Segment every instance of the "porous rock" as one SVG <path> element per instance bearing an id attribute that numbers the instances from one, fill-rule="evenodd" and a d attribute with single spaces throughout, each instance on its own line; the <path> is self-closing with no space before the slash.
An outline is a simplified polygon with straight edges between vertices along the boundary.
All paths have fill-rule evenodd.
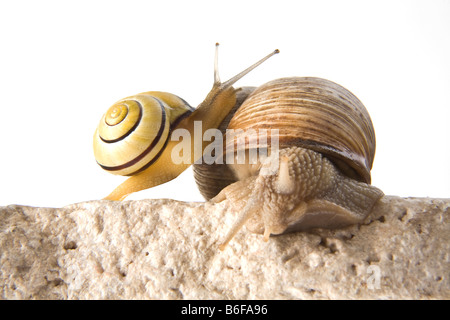
<path id="1" fill-rule="evenodd" d="M 5 299 L 450 299 L 450 223 L 450 199 L 404 198 L 386 196 L 362 225 L 336 230 L 317 229 L 312 231 L 271 237 L 268 242 L 263 242 L 262 237 L 242 229 L 223 252 L 218 249 L 218 245 L 237 216 L 226 203 L 189 203 L 170 200 L 147 200 L 118 202 L 94 201 L 79 203 L 60 208 L 41 208 L 13 205 L 0 208 L 0 298 Z"/>

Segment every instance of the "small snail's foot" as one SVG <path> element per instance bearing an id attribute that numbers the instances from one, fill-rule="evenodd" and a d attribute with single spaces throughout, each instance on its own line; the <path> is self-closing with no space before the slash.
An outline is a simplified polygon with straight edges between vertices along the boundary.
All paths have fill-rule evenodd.
<path id="1" fill-rule="evenodd" d="M 171 153 L 165 151 L 156 162 L 141 172 L 130 177 L 117 187 L 112 193 L 103 199 L 108 200 L 120 201 L 125 199 L 130 194 L 160 185 L 169 181 L 175 178 L 191 165 L 182 163 L 180 164 L 174 165 L 171 159 Z"/>
<path id="2" fill-rule="evenodd" d="M 127 180 L 113 190 L 110 194 L 102 199 L 102 200 L 119 201 L 123 201 L 128 195 L 132 193 L 133 192 L 129 192 L 130 188 L 128 180 Z"/>
<path id="3" fill-rule="evenodd" d="M 130 177 L 112 191 L 107 197 L 103 198 L 103 200 L 122 201 L 129 195 L 135 192 L 141 191 L 146 189 L 152 186 L 151 181 L 151 178 L 147 176 L 149 175 L 142 174 Z"/>

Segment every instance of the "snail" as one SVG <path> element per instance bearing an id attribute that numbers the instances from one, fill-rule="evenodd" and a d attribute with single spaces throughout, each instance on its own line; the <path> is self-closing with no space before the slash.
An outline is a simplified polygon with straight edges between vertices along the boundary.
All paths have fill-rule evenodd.
<path id="1" fill-rule="evenodd" d="M 382 191 L 371 185 L 371 170 L 375 153 L 375 135 L 373 125 L 368 112 L 358 98 L 345 88 L 329 80 L 309 77 L 292 77 L 273 80 L 259 87 L 246 87 L 235 89 L 231 85 L 277 52 L 276 50 L 226 82 L 221 83 L 218 75 L 216 46 L 214 85 L 207 97 L 195 110 L 179 97 L 165 93 L 151 92 L 155 97 L 144 98 L 138 95 L 121 100 L 108 110 L 94 136 L 94 148 L 97 161 L 104 169 L 129 175 L 137 172 L 109 195 L 106 199 L 120 200 L 133 192 L 161 184 L 174 178 L 194 162 L 194 178 L 202 195 L 208 200 L 218 203 L 228 199 L 232 209 L 238 213 L 238 217 L 219 247 L 222 251 L 244 224 L 249 231 L 263 235 L 265 242 L 273 235 L 316 228 L 337 228 L 362 222 L 383 195 Z M 187 154 L 191 161 L 175 164 L 171 156 L 179 143 L 166 137 L 180 128 L 195 134 L 195 123 L 199 121 L 203 124 L 201 130 L 202 138 L 209 129 L 218 128 L 223 135 L 215 135 L 214 143 L 203 141 Z M 141 105 L 150 99 L 166 116 L 156 116 L 154 122 L 164 124 L 153 129 L 157 134 L 141 133 L 125 120 L 132 110 L 130 99 Z M 111 144 L 134 135 L 143 141 L 148 134 L 146 146 L 141 148 L 147 155 L 141 156 L 130 153 L 131 160 L 112 156 L 112 151 L 105 156 L 99 156 L 101 149 L 108 149 Z M 103 136 L 101 126 L 109 127 L 123 122 L 127 126 L 119 135 Z M 209 151 L 214 158 L 214 162 L 202 160 Z M 143 120 L 148 116 L 139 113 L 133 117 Z M 194 136 L 185 142 L 192 148 Z M 142 165 L 136 165 L 141 159 L 145 159 Z"/>
<path id="2" fill-rule="evenodd" d="M 214 82 L 212 88 L 202 103 L 195 110 L 186 101 L 176 95 L 165 92 L 155 91 L 146 92 L 124 98 L 113 104 L 102 117 L 94 135 L 93 144 L 95 160 L 105 170 L 113 174 L 131 176 L 103 199 L 110 200 L 122 200 L 132 193 L 159 185 L 175 178 L 185 170 L 201 156 L 208 143 L 202 141 L 199 145 L 194 139 L 196 135 L 202 135 L 210 129 L 217 128 L 236 103 L 236 95 L 239 90 L 232 88 L 233 84 L 279 51 L 274 51 L 246 69 L 225 82 L 221 82 L 218 71 L 218 44 L 217 42 L 214 64 Z M 174 163 L 172 154 L 179 148 L 182 143 L 182 149 L 191 155 L 189 161 Z M 190 134 L 190 138 L 179 142 L 173 139 L 173 133 L 182 130 Z M 197 131 L 197 123 L 201 124 L 200 132 Z"/>
<path id="3" fill-rule="evenodd" d="M 251 91 L 229 121 L 222 124 L 228 130 L 235 130 L 234 136 L 225 142 L 224 157 L 231 149 L 235 158 L 244 153 L 244 161 L 210 166 L 205 164 L 194 165 L 194 174 L 200 190 L 206 199 L 218 202 L 228 199 L 231 206 L 240 215 L 220 246 L 222 250 L 244 224 L 251 232 L 263 234 L 263 239 L 267 241 L 270 235 L 319 228 L 338 228 L 362 222 L 368 215 L 376 203 L 384 195 L 382 191 L 371 185 L 371 170 L 375 153 L 375 132 L 369 113 L 359 99 L 346 89 L 332 81 L 310 77 L 291 77 L 273 80 L 255 89 L 247 89 Z M 249 155 L 253 149 L 268 149 L 268 156 L 252 163 Z M 276 134 L 266 135 L 272 139 L 261 139 L 259 131 L 276 129 Z"/>

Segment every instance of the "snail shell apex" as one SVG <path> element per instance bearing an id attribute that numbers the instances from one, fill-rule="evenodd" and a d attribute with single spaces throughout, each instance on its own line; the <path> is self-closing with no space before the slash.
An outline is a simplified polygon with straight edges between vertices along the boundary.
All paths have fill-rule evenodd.
<path id="1" fill-rule="evenodd" d="M 331 81 L 319 78 L 309 77 L 289 77 L 273 80 L 259 87 L 247 98 L 236 112 L 228 125 L 228 129 L 243 129 L 243 135 L 247 129 L 279 129 L 279 148 L 295 145 L 319 152 L 330 158 L 345 175 L 362 182 L 370 183 L 371 179 L 370 171 L 373 163 L 375 152 L 375 135 L 373 126 L 368 112 L 360 100 L 345 88 Z M 239 137 L 239 132 L 232 141 L 236 148 Z M 250 143 L 259 143 L 251 140 L 258 137 L 246 137 Z"/>
<path id="2" fill-rule="evenodd" d="M 171 129 L 182 119 L 193 112 L 193 108 L 182 99 L 175 95 L 165 92 L 151 91 L 128 97 L 120 100 L 110 107 L 101 119 L 94 136 L 94 155 L 97 162 L 102 168 L 114 174 L 121 175 L 133 175 L 145 169 L 159 157 L 170 136 Z"/>

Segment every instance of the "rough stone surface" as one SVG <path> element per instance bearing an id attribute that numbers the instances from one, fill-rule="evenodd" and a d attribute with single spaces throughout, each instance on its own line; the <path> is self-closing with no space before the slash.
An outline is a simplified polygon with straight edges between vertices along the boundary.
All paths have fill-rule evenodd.
<path id="1" fill-rule="evenodd" d="M 209 203 L 187 203 L 170 200 L 147 200 L 118 202 L 94 201 L 75 204 L 61 208 L 38 208 L 14 205 L 0 208 L 0 298 L 5 299 L 450 299 L 450 199 L 409 198 L 385 197 L 363 224 L 338 230 L 322 230 L 271 237 L 268 242 L 263 242 L 262 237 L 242 229 L 223 252 L 216 248 L 237 215 L 227 208 L 227 202 L 216 205 Z"/>

